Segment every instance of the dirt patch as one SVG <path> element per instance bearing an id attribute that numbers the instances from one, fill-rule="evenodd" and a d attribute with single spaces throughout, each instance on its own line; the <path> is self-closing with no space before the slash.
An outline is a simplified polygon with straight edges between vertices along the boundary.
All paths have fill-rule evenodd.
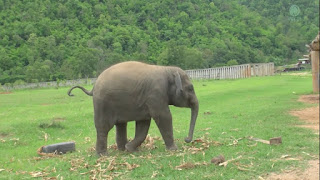
<path id="1" fill-rule="evenodd" d="M 273 173 L 270 174 L 264 179 L 269 180 L 319 180 L 319 159 L 315 160 L 312 160 L 308 162 L 308 167 L 307 169 L 303 171 L 299 170 L 287 170 L 282 173 L 279 174 Z M 300 119 L 306 122 L 307 124 L 299 126 L 300 127 L 310 128 L 316 130 L 318 134 L 319 132 L 319 106 L 315 106 L 317 107 L 312 107 L 300 110 L 292 111 L 290 113 L 291 115 L 296 116 Z M 313 104 L 319 104 L 319 94 L 315 95 L 303 95 L 297 100 L 300 102 L 308 103 Z"/>
<path id="2" fill-rule="evenodd" d="M 319 94 L 312 94 L 310 95 L 305 95 L 299 96 L 301 97 L 297 100 L 300 102 L 315 104 L 319 104 Z"/>
<path id="3" fill-rule="evenodd" d="M 310 160 L 308 164 L 309 167 L 304 171 L 294 170 L 288 170 L 280 174 L 272 173 L 266 178 L 264 179 L 269 180 L 319 180 L 319 160 Z"/>
<path id="4" fill-rule="evenodd" d="M 7 133 L 0 132 L 0 138 L 5 138 L 9 136 L 9 134 Z"/>
<path id="5" fill-rule="evenodd" d="M 283 72 L 282 75 L 297 76 L 312 76 L 312 74 L 308 72 L 304 72 L 300 73 L 295 72 L 291 73 L 287 72 Z"/>
<path id="6" fill-rule="evenodd" d="M 308 124 L 304 125 L 301 125 L 301 127 L 305 127 L 317 130 L 319 131 L 319 106 L 315 107 L 312 107 L 300 110 L 292 111 L 290 113 L 291 115 L 299 117 L 299 119 L 303 120 Z"/>
<path id="7" fill-rule="evenodd" d="M 0 94 L 12 94 L 12 92 L 0 92 Z"/>
<path id="8" fill-rule="evenodd" d="M 306 122 L 307 124 L 299 126 L 302 127 L 309 128 L 317 130 L 318 134 L 319 132 L 319 106 L 315 106 L 317 107 L 312 107 L 300 110 L 291 111 L 290 114 L 297 117 L 302 120 Z M 303 95 L 297 100 L 300 102 L 302 102 L 312 104 L 319 104 L 319 94 L 313 94 L 309 95 Z"/>

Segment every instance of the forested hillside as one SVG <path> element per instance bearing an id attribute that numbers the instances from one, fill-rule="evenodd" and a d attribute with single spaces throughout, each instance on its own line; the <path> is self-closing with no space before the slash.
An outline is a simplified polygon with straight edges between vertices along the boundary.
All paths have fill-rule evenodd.
<path id="1" fill-rule="evenodd" d="M 176 65 L 186 69 L 200 68 L 247 63 L 266 62 L 274 62 L 279 65 L 294 61 L 306 53 L 305 44 L 310 42 L 315 37 L 319 30 L 319 2 L 315 0 L 237 0 L 161 0 L 55 0 L 30 0 L 26 1 L 16 0 L 0 0 L 0 83 L 32 82 L 89 77 L 95 77 L 105 68 L 115 63 L 130 60 L 138 60 L 153 64 Z M 300 9 L 299 13 L 293 14 L 290 10 L 291 5 L 297 5 Z"/>

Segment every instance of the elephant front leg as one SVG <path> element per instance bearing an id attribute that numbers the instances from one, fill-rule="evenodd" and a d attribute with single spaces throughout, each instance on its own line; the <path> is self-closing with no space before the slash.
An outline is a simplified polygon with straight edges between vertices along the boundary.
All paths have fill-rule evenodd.
<path id="1" fill-rule="evenodd" d="M 173 132 L 172 119 L 171 113 L 168 106 L 167 108 L 161 109 L 160 108 L 159 112 L 155 112 L 155 114 L 153 117 L 159 129 L 164 141 L 165 141 L 166 149 L 169 150 L 176 150 L 178 149 L 175 143 L 174 142 Z"/>
<path id="2" fill-rule="evenodd" d="M 137 150 L 137 147 L 141 145 L 145 139 L 148 133 L 148 132 L 150 125 L 151 120 L 150 119 L 148 120 L 140 121 L 136 121 L 136 127 L 135 134 L 135 138 L 130 142 L 125 145 L 126 149 L 130 152 L 133 152 Z"/>
<path id="3" fill-rule="evenodd" d="M 118 123 L 120 124 L 116 124 L 116 140 L 118 149 L 124 151 L 126 149 L 125 146 L 127 143 L 128 142 L 127 137 L 127 123 Z"/>

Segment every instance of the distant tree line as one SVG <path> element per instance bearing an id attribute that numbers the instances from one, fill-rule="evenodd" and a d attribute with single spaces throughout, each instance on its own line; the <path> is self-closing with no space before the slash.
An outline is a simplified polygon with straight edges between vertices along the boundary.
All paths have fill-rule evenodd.
<path id="1" fill-rule="evenodd" d="M 204 68 L 217 66 L 264 62 L 273 62 L 277 65 L 281 65 L 297 59 L 306 53 L 305 44 L 311 41 L 318 32 L 319 20 L 319 1 L 300 0 L 295 3 L 302 10 L 293 22 L 289 10 L 292 0 L 269 1 L 265 0 L 258 1 L 250 0 L 232 0 L 228 1 L 218 0 L 161 0 L 59 0 L 32 0 L 28 1 L 12 0 L 0 0 L 0 84 L 13 83 L 34 82 L 91 77 L 95 77 L 106 68 L 116 63 L 131 60 L 136 60 L 152 64 L 171 65 L 179 66 L 184 69 Z"/>

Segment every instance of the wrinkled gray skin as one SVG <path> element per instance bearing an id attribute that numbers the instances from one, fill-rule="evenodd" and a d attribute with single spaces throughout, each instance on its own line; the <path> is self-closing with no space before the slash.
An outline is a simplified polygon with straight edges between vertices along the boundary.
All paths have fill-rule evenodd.
<path id="1" fill-rule="evenodd" d="M 199 105 L 193 87 L 186 73 L 181 69 L 177 67 L 170 67 L 151 65 L 132 61 L 120 63 L 110 67 L 100 74 L 96 81 L 94 88 L 90 92 L 80 86 L 72 87 L 67 94 L 72 97 L 71 91 L 75 88 L 80 88 L 88 95 L 93 96 L 94 114 L 94 119 L 97 135 L 96 150 L 99 155 L 107 155 L 107 137 L 110 130 L 115 124 L 116 128 L 116 140 L 118 149 L 123 150 L 134 151 L 140 146 L 147 136 L 150 124 L 151 118 L 154 119 L 160 131 L 166 146 L 169 151 L 178 149 L 174 142 L 171 111 L 170 113 L 169 105 L 173 105 L 179 107 L 186 107 L 191 108 L 191 117 L 189 134 L 184 141 L 188 143 L 192 141 L 195 124 L 197 118 Z M 132 141 L 128 142 L 127 137 L 127 121 L 136 121 L 136 126 L 135 137 Z"/>

